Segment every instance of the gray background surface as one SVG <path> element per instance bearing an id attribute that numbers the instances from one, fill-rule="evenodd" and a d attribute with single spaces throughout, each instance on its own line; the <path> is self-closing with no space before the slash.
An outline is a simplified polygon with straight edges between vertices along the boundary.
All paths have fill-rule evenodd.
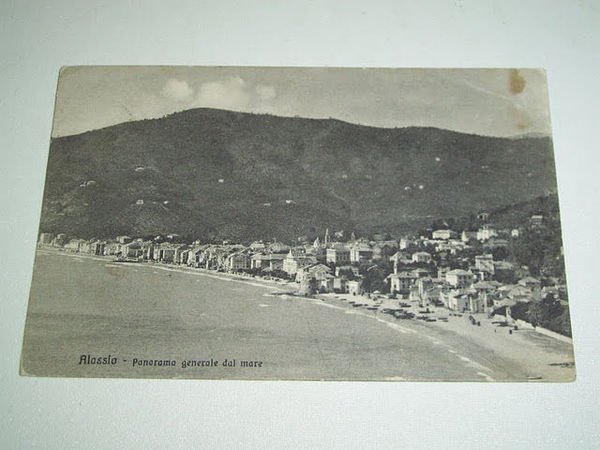
<path id="1" fill-rule="evenodd" d="M 149 447 L 266 448 L 448 448 L 590 448 L 599 446 L 600 403 L 598 345 L 598 224 L 598 97 L 600 3 L 591 1 L 452 1 L 290 2 L 268 1 L 172 2 L 64 1 L 44 2 L 0 1 L 0 238 L 2 254 L 0 261 L 0 444 L 6 448 L 145 448 Z M 547 68 L 578 377 L 574 384 L 356 383 L 158 381 L 24 378 L 17 374 L 40 209 L 56 84 L 59 66 L 81 64 L 279 65 L 405 67 L 542 67 Z"/>

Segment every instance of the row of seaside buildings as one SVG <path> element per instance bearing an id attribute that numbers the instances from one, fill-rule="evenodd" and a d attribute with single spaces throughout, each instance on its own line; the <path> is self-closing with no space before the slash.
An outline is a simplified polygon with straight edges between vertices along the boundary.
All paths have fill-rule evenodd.
<path id="1" fill-rule="evenodd" d="M 297 282 L 299 291 L 308 294 L 319 292 L 379 295 L 384 292 L 371 292 L 365 281 L 371 270 L 384 270 L 386 291 L 392 296 L 418 301 L 421 306 L 436 305 L 456 311 L 477 313 L 503 310 L 507 311 L 518 302 L 538 301 L 549 293 L 566 302 L 566 292 L 563 279 L 546 280 L 543 288 L 541 281 L 529 275 L 525 268 L 517 267 L 508 261 L 494 260 L 492 253 L 494 249 L 508 246 L 508 239 L 518 239 L 522 229 L 504 230 L 486 224 L 476 231 L 464 231 L 461 235 L 449 229 L 434 230 L 430 236 L 395 240 L 378 240 L 353 239 L 349 242 L 331 242 L 327 232 L 322 242 L 318 237 L 314 242 L 291 246 L 278 242 L 255 241 L 248 245 L 228 243 L 210 244 L 197 241 L 190 244 L 175 243 L 173 235 L 146 240 L 123 236 L 110 240 L 87 240 L 68 237 L 64 234 L 40 233 L 39 246 L 54 247 L 70 252 L 112 257 L 125 261 L 154 262 L 179 265 L 232 273 L 247 272 L 256 276 L 286 278 Z M 462 256 L 474 238 L 482 244 L 482 253 L 471 258 Z M 532 215 L 530 227 L 542 226 L 544 217 Z"/>

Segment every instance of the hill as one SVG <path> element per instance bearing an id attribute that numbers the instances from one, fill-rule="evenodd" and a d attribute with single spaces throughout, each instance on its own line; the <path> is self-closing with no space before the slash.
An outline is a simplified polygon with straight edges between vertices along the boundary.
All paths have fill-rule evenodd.
<path id="1" fill-rule="evenodd" d="M 530 200 L 517 203 L 490 211 L 489 221 L 502 228 L 525 226 L 529 225 L 531 216 L 535 215 L 539 215 L 543 216 L 544 224 L 555 226 L 560 230 L 560 218 L 558 194 L 550 194 L 552 195 L 541 196 Z"/>
<path id="2" fill-rule="evenodd" d="M 125 123 L 77 135 L 52 139 L 50 149 L 41 223 L 41 231 L 62 232 L 81 237 L 108 237 L 120 234 L 144 235 L 175 233 L 191 238 L 248 240 L 257 238 L 291 240 L 300 235 L 322 234 L 325 229 L 355 231 L 360 235 L 383 230 L 396 233 L 430 222 L 433 217 L 458 217 L 483 209 L 493 209 L 529 200 L 556 191 L 552 141 L 546 137 L 499 138 L 470 135 L 432 128 L 383 129 L 352 124 L 332 119 L 289 118 L 201 108 L 177 113 L 163 118 Z"/>
<path id="3" fill-rule="evenodd" d="M 542 215 L 544 226 L 555 228 L 560 235 L 560 218 L 558 196 L 555 192 L 546 195 L 485 211 L 487 213 L 487 217 L 483 219 L 478 218 L 475 211 L 467 216 L 460 217 L 456 218 L 452 217 L 446 218 L 441 217 L 432 221 L 428 230 L 433 230 L 449 228 L 459 233 L 465 230 L 472 231 L 476 231 L 484 224 L 491 224 L 498 228 L 505 229 L 526 228 L 530 227 L 530 220 L 533 215 Z M 419 232 L 426 235 L 428 233 L 426 229 L 423 229 Z"/>

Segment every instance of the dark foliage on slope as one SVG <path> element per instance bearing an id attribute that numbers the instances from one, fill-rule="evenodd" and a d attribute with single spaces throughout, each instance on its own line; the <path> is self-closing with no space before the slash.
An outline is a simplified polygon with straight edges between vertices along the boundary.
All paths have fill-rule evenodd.
<path id="1" fill-rule="evenodd" d="M 361 235 L 383 230 L 395 233 L 428 223 L 435 217 L 460 217 L 482 209 L 492 209 L 525 201 L 556 191 L 551 139 L 542 137 L 511 139 L 478 136 L 431 128 L 382 129 L 351 124 L 332 119 L 287 118 L 210 109 L 195 109 L 156 119 L 125 123 L 77 135 L 53 139 L 50 150 L 41 226 L 42 231 L 61 232 L 84 238 L 113 236 L 119 234 L 143 235 L 163 233 L 177 233 L 191 238 L 249 240 L 257 238 L 291 240 L 300 235 L 312 236 L 323 233 L 325 229 L 355 231 Z"/>

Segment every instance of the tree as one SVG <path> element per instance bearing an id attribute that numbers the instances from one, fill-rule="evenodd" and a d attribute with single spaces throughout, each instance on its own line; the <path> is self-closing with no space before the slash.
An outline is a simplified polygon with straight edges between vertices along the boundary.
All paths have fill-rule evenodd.
<path id="1" fill-rule="evenodd" d="M 513 306 L 511 308 L 511 314 L 513 318 L 527 321 L 533 324 L 531 321 L 529 316 L 530 312 L 530 304 L 523 302 L 518 302 Z"/>
<path id="2" fill-rule="evenodd" d="M 508 258 L 509 254 L 509 252 L 507 248 L 503 247 L 497 247 L 492 250 L 493 259 L 496 260 L 504 260 Z"/>
<path id="3" fill-rule="evenodd" d="M 549 294 L 541 300 L 541 304 L 546 314 L 545 319 L 546 322 L 549 323 L 555 319 L 562 315 L 564 308 L 561 304 L 559 300 L 555 298 L 554 294 Z"/>
<path id="4" fill-rule="evenodd" d="M 568 318 L 568 311 L 561 304 L 559 300 L 555 298 L 553 294 L 548 294 L 545 298 L 538 302 L 531 302 L 528 314 L 528 320 L 532 325 L 537 326 L 538 325 L 556 332 L 564 334 L 565 330 L 565 318 L 562 316 L 566 313 Z M 568 330 L 570 334 L 570 321 L 568 324 Z"/>
<path id="5" fill-rule="evenodd" d="M 385 274 L 382 268 L 378 266 L 373 266 L 367 270 L 363 279 L 363 287 L 366 292 L 373 292 L 378 291 L 382 292 L 386 290 L 387 286 L 385 279 Z"/>
<path id="6" fill-rule="evenodd" d="M 552 330 L 564 335 L 571 337 L 572 336 L 571 327 L 570 317 L 568 309 L 564 307 L 562 314 L 551 321 L 549 328 Z"/>

